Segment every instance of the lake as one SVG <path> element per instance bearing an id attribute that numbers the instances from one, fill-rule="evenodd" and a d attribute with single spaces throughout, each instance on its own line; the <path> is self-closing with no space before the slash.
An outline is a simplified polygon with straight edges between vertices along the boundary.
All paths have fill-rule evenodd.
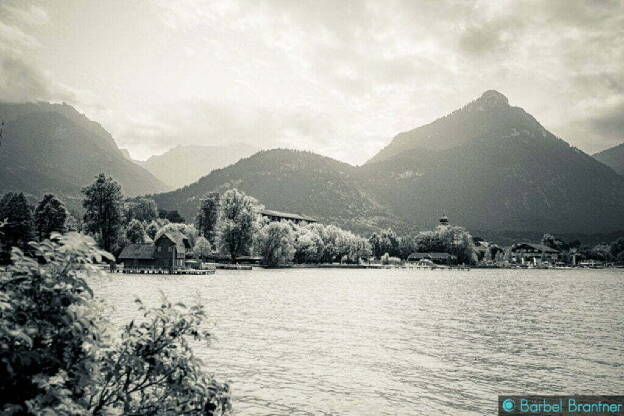
<path id="1" fill-rule="evenodd" d="M 209 372 L 231 383 L 235 415 L 473 415 L 496 414 L 498 394 L 622 394 L 624 390 L 624 270 L 485 270 L 459 271 L 389 270 L 287 269 L 281 270 L 221 271 L 212 276 L 121 275 L 90 281 L 96 294 L 115 307 L 112 319 L 121 324 L 138 315 L 133 300 L 138 295 L 149 305 L 157 305 L 162 290 L 171 301 L 192 303 L 199 295 L 210 317 L 210 327 L 215 336 L 210 347 L 197 349 Z"/>

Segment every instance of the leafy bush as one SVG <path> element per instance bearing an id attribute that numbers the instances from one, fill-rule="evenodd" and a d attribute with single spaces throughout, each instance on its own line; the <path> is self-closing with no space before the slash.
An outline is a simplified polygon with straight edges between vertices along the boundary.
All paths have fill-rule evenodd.
<path id="1" fill-rule="evenodd" d="M 381 256 L 381 263 L 385 265 L 400 265 L 401 263 L 401 259 L 397 257 L 393 257 L 391 256 L 387 253 L 385 253 L 385 254 Z"/>
<path id="2" fill-rule="evenodd" d="M 90 392 L 89 406 L 94 414 L 101 414 L 104 410 L 114 408 L 123 410 L 123 415 L 151 415 L 170 414 L 207 415 L 222 414 L 230 410 L 229 387 L 225 384 L 221 384 L 203 373 L 200 360 L 195 357 L 188 341 L 189 336 L 198 341 L 208 341 L 210 334 L 200 329 L 205 315 L 201 306 L 186 307 L 182 304 L 173 305 L 165 301 L 159 308 L 148 309 L 137 299 L 146 320 L 137 324 L 133 321 L 123 328 L 121 340 L 114 348 L 106 352 L 102 358 L 97 380 Z"/>
<path id="3" fill-rule="evenodd" d="M 205 340 L 210 336 L 199 328 L 204 315 L 200 305 L 190 308 L 166 303 L 154 310 L 142 309 L 146 320 L 138 325 L 133 322 L 125 326 L 119 342 L 113 344 L 107 334 L 109 325 L 103 320 L 99 302 L 94 301 L 92 292 L 84 278 L 99 273 L 98 263 L 111 255 L 97 248 L 94 239 L 73 233 L 62 236 L 54 233 L 51 240 L 30 244 L 37 258 L 27 257 L 21 250 L 14 248 L 8 273 L 0 274 L 0 397 L 4 398 L 0 413 L 8 414 L 98 415 L 121 411 L 125 414 L 165 414 L 218 415 L 230 410 L 229 388 L 202 373 L 199 361 L 192 352 L 187 339 Z"/>

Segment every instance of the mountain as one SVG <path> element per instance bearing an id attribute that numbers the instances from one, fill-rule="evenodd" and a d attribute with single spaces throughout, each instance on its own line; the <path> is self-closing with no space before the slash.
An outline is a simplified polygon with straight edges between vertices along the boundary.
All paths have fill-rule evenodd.
<path id="1" fill-rule="evenodd" d="M 481 97 L 458 110 L 427 125 L 399 134 L 383 149 L 363 166 L 358 173 L 361 185 L 389 208 L 390 212 L 419 227 L 429 227 L 434 219 L 445 213 L 454 222 L 475 230 L 515 230 L 547 232 L 579 232 L 594 233 L 624 228 L 624 179 L 611 169 L 547 131 L 535 118 L 518 107 L 510 106 L 506 97 L 497 91 L 486 91 Z"/>
<path id="2" fill-rule="evenodd" d="M 337 224 L 359 232 L 368 232 L 372 230 L 391 226 L 404 228 L 407 224 L 392 215 L 361 186 L 357 177 L 358 169 L 348 164 L 308 152 L 290 150 L 277 149 L 259 152 L 232 165 L 212 172 L 195 183 L 175 191 L 153 196 L 159 207 L 168 210 L 177 209 L 190 222 L 196 217 L 200 199 L 209 192 L 222 192 L 230 187 L 234 187 L 256 198 L 269 209 L 305 214 L 324 222 Z"/>
<path id="3" fill-rule="evenodd" d="M 199 146 L 195 145 L 183 146 L 178 146 L 160 155 L 150 157 L 146 162 L 136 162 L 144 167 L 160 180 L 174 188 L 178 188 L 192 183 L 213 170 L 225 167 L 236 162 L 242 158 L 256 153 L 259 149 L 243 143 L 235 143 L 225 146 Z"/>
<path id="4" fill-rule="evenodd" d="M 93 122 L 67 104 L 39 103 L 12 104 L 6 103 L 0 104 L 0 119 L 5 122 L 4 132 L 0 148 L 0 193 L 11 191 L 20 191 L 34 198 L 40 198 L 44 193 L 49 192 L 62 196 L 72 208 L 80 205 L 80 191 L 82 187 L 94 181 L 96 175 L 103 172 L 113 177 L 120 183 L 125 194 L 131 196 L 164 191 L 169 188 L 143 168 L 125 158 L 110 134 L 97 123 Z"/>
<path id="5" fill-rule="evenodd" d="M 619 174 L 624 176 L 624 142 L 622 144 L 615 146 L 595 154 L 593 156 L 595 159 L 610 167 Z"/>

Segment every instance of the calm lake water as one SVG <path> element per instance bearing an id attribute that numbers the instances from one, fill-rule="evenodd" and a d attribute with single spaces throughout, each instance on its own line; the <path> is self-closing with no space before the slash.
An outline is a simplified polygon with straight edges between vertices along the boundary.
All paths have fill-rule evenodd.
<path id="1" fill-rule="evenodd" d="M 211 347 L 197 350 L 208 370 L 231 385 L 236 415 L 474 415 L 495 414 L 497 394 L 525 393 L 546 394 L 624 394 L 624 271 L 541 270 L 489 270 L 455 271 L 349 270 L 305 269 L 291 270 L 218 271 L 215 276 L 171 276 L 119 275 L 91 282 L 97 294 L 115 307 L 112 319 L 119 324 L 137 316 L 133 299 L 137 295 L 149 304 L 157 305 L 162 290 L 171 301 L 193 302 L 199 295 L 209 314 L 214 338 Z"/>

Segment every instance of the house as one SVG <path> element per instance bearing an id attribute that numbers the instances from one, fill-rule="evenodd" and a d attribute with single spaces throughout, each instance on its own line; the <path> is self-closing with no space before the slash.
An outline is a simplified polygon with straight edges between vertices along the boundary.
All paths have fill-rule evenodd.
<path id="1" fill-rule="evenodd" d="M 317 220 L 311 217 L 301 214 L 296 214 L 264 209 L 261 212 L 262 217 L 266 218 L 270 221 L 291 221 L 294 223 L 303 225 L 317 222 Z"/>
<path id="2" fill-rule="evenodd" d="M 185 267 L 186 256 L 192 252 L 192 248 L 188 238 L 181 233 L 176 231 L 168 231 L 159 236 L 154 243 L 143 243 L 131 244 L 125 247 L 118 259 L 124 263 L 124 268 L 131 269 L 161 269 L 171 271 Z"/>
<path id="3" fill-rule="evenodd" d="M 525 264 L 526 263 L 531 263 L 535 264 L 542 263 L 548 263 L 553 264 L 557 262 L 559 255 L 559 251 L 542 244 L 530 243 L 516 243 L 510 247 L 508 256 L 512 262 Z"/>
<path id="4" fill-rule="evenodd" d="M 408 256 L 408 262 L 418 262 L 424 260 L 429 260 L 436 264 L 445 264 L 447 265 L 452 264 L 457 261 L 457 257 L 448 253 L 434 252 L 428 253 L 413 253 Z"/>

